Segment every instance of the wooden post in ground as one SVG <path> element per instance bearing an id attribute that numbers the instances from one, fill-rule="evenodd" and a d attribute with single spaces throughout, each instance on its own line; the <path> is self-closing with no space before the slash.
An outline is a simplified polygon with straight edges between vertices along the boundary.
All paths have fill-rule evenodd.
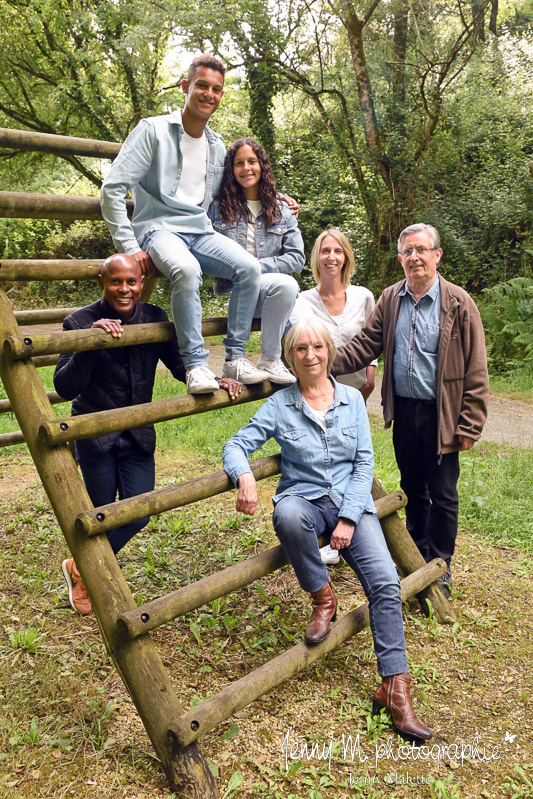
<path id="1" fill-rule="evenodd" d="M 404 577 L 423 567 L 425 561 L 400 518 L 397 511 L 381 519 L 381 525 L 392 557 L 400 573 Z M 425 601 L 426 597 L 430 600 L 437 620 L 442 624 L 453 623 L 456 619 L 453 608 L 436 583 L 429 586 L 418 596 L 423 612 L 429 616 L 429 607 Z M 384 490 L 378 481 L 374 477 L 372 493 L 374 500 L 380 499 L 386 495 Z"/>
<path id="2" fill-rule="evenodd" d="M 171 742 L 167 734 L 171 720 L 183 713 L 167 673 L 149 635 L 132 640 L 121 635 L 117 628 L 117 617 L 136 606 L 106 536 L 87 537 L 76 532 L 75 519 L 78 512 L 92 507 L 82 479 L 67 444 L 50 448 L 39 439 L 39 424 L 54 418 L 53 410 L 31 360 L 10 361 L 3 352 L 0 358 L 0 375 L 41 479 L 54 511 L 86 586 L 107 647 L 128 689 L 168 778 L 172 790 L 189 799 L 210 799 L 218 796 L 216 785 L 207 765 L 196 744 L 180 748 Z M 0 332 L 3 337 L 19 334 L 7 295 L 0 290 Z"/>

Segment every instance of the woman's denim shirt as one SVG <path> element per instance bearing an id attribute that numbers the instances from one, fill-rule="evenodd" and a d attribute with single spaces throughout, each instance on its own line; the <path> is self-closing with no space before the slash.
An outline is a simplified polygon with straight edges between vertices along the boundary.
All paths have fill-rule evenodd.
<path id="1" fill-rule="evenodd" d="M 281 207 L 281 220 L 267 229 L 264 213 L 261 211 L 254 221 L 257 257 L 261 263 L 262 273 L 270 273 L 275 272 L 289 274 L 301 271 L 305 263 L 304 244 L 295 216 L 283 201 Z M 208 214 L 216 231 L 239 243 L 242 247 L 246 249 L 248 219 L 242 218 L 235 222 L 225 222 L 221 220 L 218 212 L 219 206 L 217 200 L 211 204 Z"/>
<path id="2" fill-rule="evenodd" d="M 361 393 L 352 387 L 339 384 L 331 378 L 335 388 L 334 399 L 326 414 L 326 433 L 313 417 L 312 411 L 304 402 L 297 383 L 272 395 L 248 423 L 228 441 L 223 450 L 223 463 L 225 471 L 235 484 L 242 473 L 251 471 L 247 457 L 272 437 L 281 445 L 281 476 L 273 500 L 274 504 L 287 495 L 298 495 L 310 500 L 328 494 L 339 510 L 339 515 L 357 524 L 364 511 L 375 513 L 375 508 L 371 495 L 374 465 L 372 442 L 367 412 Z"/>

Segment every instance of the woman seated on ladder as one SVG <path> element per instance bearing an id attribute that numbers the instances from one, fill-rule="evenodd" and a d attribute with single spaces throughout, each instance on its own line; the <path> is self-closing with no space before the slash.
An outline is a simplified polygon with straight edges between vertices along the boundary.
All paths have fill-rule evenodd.
<path id="1" fill-rule="evenodd" d="M 327 636 L 336 617 L 337 601 L 328 573 L 319 553 L 318 536 L 324 535 L 357 575 L 368 598 L 370 622 L 378 668 L 383 683 L 373 696 L 375 714 L 385 707 L 390 711 L 396 730 L 412 740 L 428 740 L 432 733 L 416 718 L 410 695 L 410 681 L 406 658 L 399 580 L 379 523 L 371 494 L 374 464 L 369 422 L 362 393 L 353 388 L 338 383 L 328 374 L 337 349 L 325 325 L 315 320 L 301 320 L 286 334 L 285 356 L 297 378 L 297 382 L 271 396 L 250 421 L 223 447 L 224 470 L 238 487 L 237 511 L 254 514 L 258 504 L 257 487 L 247 457 L 272 437 L 281 445 L 281 476 L 274 498 L 273 526 L 294 569 L 301 588 L 312 596 L 312 616 L 305 632 L 305 643 L 312 645 L 320 642 Z"/>
<path id="2" fill-rule="evenodd" d="M 263 147 L 253 139 L 246 138 L 235 141 L 227 150 L 220 193 L 210 207 L 209 214 L 215 230 L 237 242 L 259 260 L 261 265 L 260 291 L 254 317 L 261 319 L 262 338 L 261 353 L 257 368 L 265 372 L 265 379 L 281 384 L 292 384 L 295 379 L 281 361 L 281 339 L 299 291 L 298 284 L 290 274 L 301 271 L 305 262 L 303 240 L 298 227 L 296 218 L 277 192 L 268 157 Z M 231 293 L 231 281 L 217 278 L 215 284 L 215 294 Z"/>

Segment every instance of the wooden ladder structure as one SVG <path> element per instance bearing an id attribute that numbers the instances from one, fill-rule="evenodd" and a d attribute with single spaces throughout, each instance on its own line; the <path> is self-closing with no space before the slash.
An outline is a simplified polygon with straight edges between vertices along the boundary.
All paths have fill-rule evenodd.
<path id="1" fill-rule="evenodd" d="M 279 569 L 288 562 L 280 545 L 141 606 L 137 606 L 109 544 L 105 531 L 130 521 L 154 515 L 227 491 L 233 487 L 223 471 L 101 507 L 93 508 L 69 445 L 76 439 L 205 412 L 230 405 L 227 392 L 219 391 L 207 396 L 182 397 L 86 415 L 57 419 L 52 405 L 63 400 L 54 392 L 46 393 L 38 374 L 38 367 L 55 362 L 60 353 L 169 340 L 175 335 L 172 322 L 126 327 L 122 338 L 114 339 L 102 329 L 24 334 L 25 325 L 61 321 L 73 308 L 14 312 L 5 291 L 0 290 L 0 375 L 9 399 L 0 402 L 0 412 L 14 411 L 21 431 L 0 436 L 0 447 L 25 441 L 62 531 L 84 581 L 108 651 L 136 707 L 166 773 L 171 789 L 180 796 L 198 799 L 218 796 L 216 784 L 197 744 L 198 738 L 262 695 L 309 666 L 368 625 L 368 609 L 365 603 L 336 622 L 329 636 L 316 647 L 299 643 L 186 712 L 181 706 L 150 634 L 155 628 Z M 401 491 L 387 496 L 379 484 L 374 481 L 373 494 L 387 543 L 402 577 L 402 599 L 428 597 L 439 622 L 455 620 L 452 608 L 434 582 L 447 568 L 441 559 L 426 565 L 396 511 L 407 502 Z M 0 262 L 0 281 L 68 279 L 93 279 L 100 269 L 101 261 L 4 261 Z M 79 200 L 89 199 L 91 218 L 99 218 L 99 201 L 88 198 L 75 198 L 75 209 L 67 198 L 31 202 L 23 193 L 0 192 L 0 215 L 50 217 L 60 207 L 64 218 L 80 218 Z M 69 138 L 30 134 L 26 149 L 72 146 L 69 152 L 87 154 L 86 140 L 60 141 Z M 252 465 L 257 480 L 279 474 L 279 456 L 256 460 Z M 267 397 L 279 388 L 268 383 L 244 389 L 236 402 L 247 402 Z M 224 334 L 227 319 L 204 320 L 203 336 Z M 116 155 L 119 144 L 89 141 L 91 154 L 111 147 Z M 16 135 L 25 143 L 22 131 L 0 131 L 0 147 Z"/>

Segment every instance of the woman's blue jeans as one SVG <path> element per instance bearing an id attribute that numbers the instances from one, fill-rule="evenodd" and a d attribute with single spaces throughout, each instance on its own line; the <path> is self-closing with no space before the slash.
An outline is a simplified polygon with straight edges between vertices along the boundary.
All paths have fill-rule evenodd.
<path id="1" fill-rule="evenodd" d="M 406 657 L 399 579 L 385 541 L 377 515 L 364 512 L 354 531 L 350 545 L 339 552 L 341 556 L 357 575 L 368 599 L 370 623 L 379 673 L 381 677 L 408 672 Z M 321 559 L 318 544 L 318 536 L 323 535 L 329 538 L 338 523 L 339 511 L 328 495 L 311 501 L 296 495 L 284 497 L 276 503 L 273 518 L 274 529 L 294 569 L 302 589 L 310 593 L 321 589 L 327 582 L 329 574 Z"/>
<path id="2" fill-rule="evenodd" d="M 298 284 L 292 276 L 286 274 L 273 272 L 262 274 L 260 280 L 259 298 L 254 314 L 254 318 L 261 318 L 261 356 L 269 360 L 278 360 L 281 356 L 281 340 L 299 292 Z"/>

